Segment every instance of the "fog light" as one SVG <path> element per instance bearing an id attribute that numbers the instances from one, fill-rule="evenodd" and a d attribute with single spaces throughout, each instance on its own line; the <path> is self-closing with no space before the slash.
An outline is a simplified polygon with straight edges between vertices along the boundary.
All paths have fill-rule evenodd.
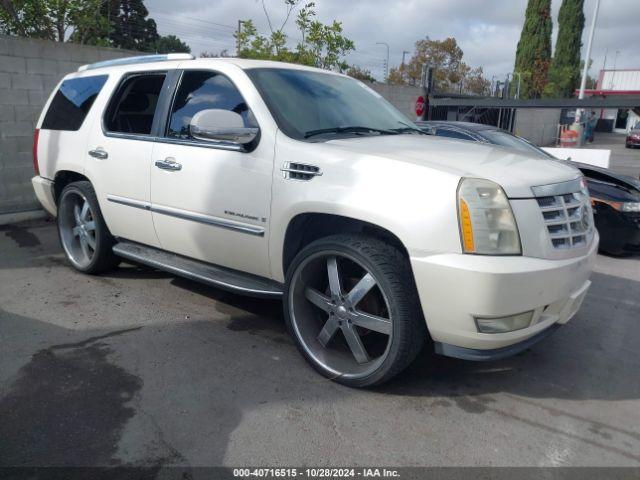
<path id="1" fill-rule="evenodd" d="M 534 311 L 529 311 L 511 316 L 487 318 L 475 317 L 475 319 L 478 331 L 482 333 L 503 333 L 526 328 L 530 325 Z"/>

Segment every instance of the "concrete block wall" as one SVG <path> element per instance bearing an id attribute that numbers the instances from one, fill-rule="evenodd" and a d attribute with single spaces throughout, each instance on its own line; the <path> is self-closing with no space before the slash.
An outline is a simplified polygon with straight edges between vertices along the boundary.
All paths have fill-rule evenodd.
<path id="1" fill-rule="evenodd" d="M 518 109 L 516 116 L 514 127 L 514 133 L 530 141 L 539 146 L 551 146 L 555 145 L 558 133 L 558 126 L 560 119 L 561 109 L 527 109 Z"/>
<path id="2" fill-rule="evenodd" d="M 32 210 L 40 208 L 34 196 L 30 181 L 34 173 L 32 159 L 32 139 L 36 122 L 44 105 L 53 89 L 64 75 L 75 70 L 81 65 L 94 62 L 138 54 L 130 51 L 14 37 L 0 35 L 0 215 Z"/>
<path id="3" fill-rule="evenodd" d="M 370 87 L 381 95 L 389 102 L 406 115 L 412 120 L 416 120 L 415 107 L 416 100 L 420 96 L 426 97 L 425 89 L 421 87 L 390 85 L 379 83 L 368 83 Z"/>

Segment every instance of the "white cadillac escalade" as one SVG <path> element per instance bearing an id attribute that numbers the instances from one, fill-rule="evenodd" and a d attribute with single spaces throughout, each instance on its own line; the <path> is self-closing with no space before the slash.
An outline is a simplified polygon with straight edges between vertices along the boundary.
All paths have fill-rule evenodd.
<path id="1" fill-rule="evenodd" d="M 62 246 L 73 268 L 94 275 L 116 266 L 123 258 L 241 294 L 282 299 L 286 323 L 301 353 L 322 375 L 351 386 L 368 386 L 385 382 L 409 365 L 426 341 L 434 343 L 436 353 L 471 360 L 495 359 L 524 350 L 575 315 L 590 285 L 589 278 L 598 243 L 585 183 L 579 171 L 556 162 L 534 159 L 505 148 L 428 136 L 365 84 L 337 73 L 283 63 L 230 59 L 195 59 L 182 53 L 124 59 L 85 66 L 64 78 L 49 99 L 39 120 L 34 141 L 35 193 L 46 210 L 56 217 Z"/>

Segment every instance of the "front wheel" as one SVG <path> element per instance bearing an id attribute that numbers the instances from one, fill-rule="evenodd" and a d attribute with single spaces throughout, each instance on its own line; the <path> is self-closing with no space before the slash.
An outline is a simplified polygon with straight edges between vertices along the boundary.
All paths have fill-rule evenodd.
<path id="1" fill-rule="evenodd" d="M 400 251 L 382 241 L 362 235 L 337 235 L 318 240 L 305 247 L 294 259 L 288 271 L 284 303 L 287 325 L 299 349 L 312 366 L 325 376 L 343 384 L 356 387 L 367 387 L 383 383 L 399 373 L 413 361 L 426 339 L 426 329 L 408 260 Z"/>
<path id="2" fill-rule="evenodd" d="M 114 255 L 112 248 L 115 241 L 111 235 L 102 217 L 95 192 L 90 182 L 86 181 L 79 181 L 68 184 L 62 191 L 58 203 L 58 214 L 57 223 L 60 240 L 67 258 L 74 268 L 84 273 L 95 274 L 101 273 L 115 267 L 119 262 L 118 257 Z"/>

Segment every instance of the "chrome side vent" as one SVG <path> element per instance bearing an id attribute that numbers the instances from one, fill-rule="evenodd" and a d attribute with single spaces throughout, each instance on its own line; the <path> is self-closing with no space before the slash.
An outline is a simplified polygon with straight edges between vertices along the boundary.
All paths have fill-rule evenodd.
<path id="1" fill-rule="evenodd" d="M 322 175 L 320 168 L 316 166 L 307 164 L 290 162 L 286 162 L 281 170 L 285 179 L 291 179 L 295 180 L 308 181 L 312 179 L 313 177 Z"/>

